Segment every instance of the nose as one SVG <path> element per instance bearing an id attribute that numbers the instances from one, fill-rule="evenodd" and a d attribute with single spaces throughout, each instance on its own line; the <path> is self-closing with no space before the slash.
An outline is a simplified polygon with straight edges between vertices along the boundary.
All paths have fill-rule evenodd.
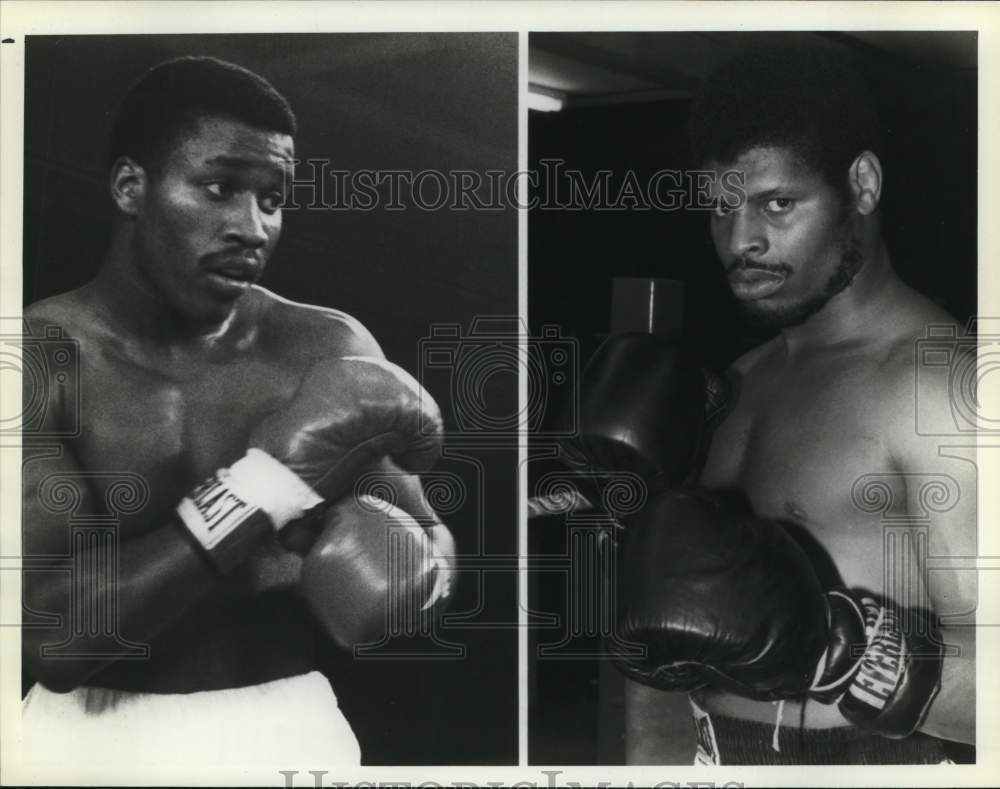
<path id="1" fill-rule="evenodd" d="M 762 257 L 768 250 L 769 246 L 766 235 L 761 225 L 750 216 L 745 208 L 741 208 L 728 215 L 726 224 L 728 236 L 725 240 L 725 251 L 730 259 L 748 258 L 750 259 Z"/>
<path id="2" fill-rule="evenodd" d="M 238 244 L 244 247 L 256 249 L 265 246 L 270 238 L 269 229 L 269 216 L 261 211 L 255 196 L 244 194 L 234 201 L 232 210 L 228 219 L 225 235 L 227 241 Z"/>

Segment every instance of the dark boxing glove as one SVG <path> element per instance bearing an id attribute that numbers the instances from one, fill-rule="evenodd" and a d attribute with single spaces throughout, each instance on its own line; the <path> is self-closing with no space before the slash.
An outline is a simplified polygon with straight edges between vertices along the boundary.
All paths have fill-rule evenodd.
<path id="1" fill-rule="evenodd" d="M 289 406 L 264 420 L 251 435 L 247 454 L 227 469 L 222 469 L 182 500 L 176 509 L 181 521 L 218 568 L 227 572 L 246 558 L 258 538 L 267 530 L 279 530 L 325 501 L 334 501 L 350 491 L 357 477 L 373 462 L 389 454 L 404 470 L 423 471 L 436 461 L 441 440 L 442 424 L 438 407 L 430 396 L 406 371 L 382 359 L 370 357 L 346 357 L 319 362 L 307 373 Z"/>
<path id="2" fill-rule="evenodd" d="M 932 639 L 905 632 L 898 611 L 866 595 L 840 590 L 824 592 L 806 554 L 779 523 L 753 517 L 752 513 L 700 490 L 672 491 L 655 496 L 634 522 L 620 551 L 618 598 L 618 634 L 622 642 L 638 643 L 646 648 L 645 658 L 626 657 L 618 646 L 618 667 L 633 680 L 665 690 L 690 690 L 707 683 L 753 699 L 768 700 L 810 695 L 827 703 L 839 699 L 841 712 L 855 724 L 895 738 L 910 735 L 920 724 L 939 687 L 941 656 Z"/>
<path id="3" fill-rule="evenodd" d="M 661 493 L 653 498 L 632 523 L 619 555 L 618 633 L 625 641 L 638 642 L 647 648 L 646 658 L 622 665 L 628 676 L 661 689 L 680 689 L 672 684 L 673 673 L 680 672 L 686 679 L 696 676 L 700 685 L 712 681 L 740 694 L 768 700 L 795 693 L 811 684 L 819 658 L 826 645 L 826 610 L 822 590 L 806 556 L 779 525 L 737 513 L 699 489 Z"/>
<path id="4" fill-rule="evenodd" d="M 576 415 L 578 431 L 560 442 L 564 453 L 571 464 L 597 470 L 634 472 L 647 482 L 678 483 L 689 476 L 699 451 L 706 411 L 706 387 L 702 371 L 692 364 L 676 344 L 650 334 L 629 333 L 610 336 L 598 349 L 582 371 L 579 387 L 579 400 Z"/>

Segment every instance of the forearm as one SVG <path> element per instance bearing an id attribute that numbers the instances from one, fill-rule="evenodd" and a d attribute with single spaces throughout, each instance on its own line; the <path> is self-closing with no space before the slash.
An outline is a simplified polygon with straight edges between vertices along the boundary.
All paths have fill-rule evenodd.
<path id="1" fill-rule="evenodd" d="M 975 628 L 970 628 L 948 629 L 942 631 L 943 642 L 952 650 L 957 647 L 958 655 L 946 655 L 943 663 L 941 687 L 920 730 L 924 733 L 944 739 L 975 745 L 976 691 Z"/>
<path id="2" fill-rule="evenodd" d="M 184 535 L 180 524 L 169 523 L 142 536 L 117 545 L 117 561 L 112 564 L 92 549 L 75 556 L 71 573 L 27 572 L 24 586 L 25 606 L 36 612 L 59 616 L 58 627 L 27 627 L 23 629 L 23 652 L 26 668 L 35 679 L 54 690 L 70 690 L 115 660 L 113 647 L 116 637 L 132 643 L 145 644 L 167 628 L 216 584 L 219 577 L 193 542 Z M 45 657 L 42 653 L 43 646 L 58 644 L 71 629 L 79 635 L 74 640 L 78 652 L 103 656 L 92 658 Z M 114 632 L 91 634 L 94 628 L 72 618 L 93 612 L 115 610 Z"/>
<path id="3" fill-rule="evenodd" d="M 627 764 L 689 765 L 693 763 L 696 739 L 691 710 L 687 694 L 662 691 L 625 679 L 625 743 Z"/>

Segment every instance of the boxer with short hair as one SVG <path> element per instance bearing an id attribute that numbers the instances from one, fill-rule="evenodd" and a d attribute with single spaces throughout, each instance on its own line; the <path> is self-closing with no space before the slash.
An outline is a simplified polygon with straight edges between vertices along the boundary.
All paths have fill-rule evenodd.
<path id="1" fill-rule="evenodd" d="M 427 503 L 417 475 L 437 459 L 442 422 L 433 400 L 408 374 L 386 361 L 375 339 L 358 321 L 340 311 L 290 302 L 256 285 L 280 237 L 284 192 L 293 172 L 296 120 L 287 102 L 265 79 L 234 64 L 203 57 L 172 60 L 149 71 L 124 99 L 112 135 L 110 191 L 116 209 L 109 250 L 96 277 L 81 288 L 30 305 L 24 315 L 34 337 L 55 329 L 78 344 L 80 431 L 57 447 L 26 435 L 23 477 L 24 610 L 48 616 L 48 624 L 24 623 L 23 673 L 35 683 L 24 702 L 25 741 L 75 777 L 74 764 L 306 767 L 359 762 L 359 746 L 325 678 L 316 672 L 316 641 L 321 629 L 346 648 L 380 638 L 387 608 L 417 616 L 431 616 L 448 596 L 454 550 L 450 534 Z M 101 515 L 117 475 L 142 480 L 142 506 L 119 515 L 114 566 L 106 565 L 102 545 L 71 545 L 68 518 L 47 500 L 46 480 L 65 479 L 77 488 L 76 518 Z M 76 403 L 64 402 L 50 381 L 44 433 L 58 435 Z M 354 496 L 359 478 L 378 474 L 392 501 Z M 93 632 L 86 612 L 113 605 L 117 632 Z M 32 561 L 73 554 L 75 573 L 31 571 Z M 73 657 L 52 649 L 73 635 Z M 385 546 L 398 538 L 406 545 L 394 553 Z"/>
<path id="2" fill-rule="evenodd" d="M 740 172 L 745 199 L 735 206 L 721 198 L 711 217 L 711 236 L 737 301 L 749 318 L 780 333 L 735 361 L 729 372 L 734 398 L 712 437 L 697 491 L 657 493 L 635 524 L 627 524 L 619 568 L 622 639 L 648 647 L 645 659 L 626 658 L 626 755 L 630 763 L 676 763 L 793 764 L 933 763 L 947 759 L 942 740 L 975 744 L 975 643 L 970 617 L 977 604 L 975 573 L 948 567 L 948 558 L 976 555 L 976 471 L 973 456 L 943 449 L 937 433 L 954 433 L 947 367 L 917 369 L 917 343 L 932 325 L 958 328 L 953 318 L 898 278 L 883 239 L 879 209 L 883 180 L 877 117 L 861 78 L 838 53 L 780 47 L 740 55 L 708 80 L 692 108 L 691 133 L 697 165 L 717 174 Z M 916 407 L 941 419 L 940 429 L 917 431 Z M 928 484 L 948 487 L 947 505 L 928 506 Z M 898 524 L 913 526 L 904 537 Z"/>

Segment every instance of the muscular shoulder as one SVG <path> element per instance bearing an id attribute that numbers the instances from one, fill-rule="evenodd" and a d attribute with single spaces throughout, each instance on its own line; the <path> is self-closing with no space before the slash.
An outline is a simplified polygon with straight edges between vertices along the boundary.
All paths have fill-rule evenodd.
<path id="1" fill-rule="evenodd" d="M 284 298 L 262 288 L 255 288 L 254 294 L 260 308 L 262 340 L 284 353 L 317 359 L 321 358 L 358 355 L 383 357 L 383 353 L 376 340 L 359 320 L 340 310 L 295 302 Z"/>
<path id="2" fill-rule="evenodd" d="M 56 332 L 75 337 L 89 334 L 96 322 L 97 318 L 87 301 L 83 288 L 43 299 L 27 306 L 23 314 L 25 329 L 32 337 L 45 337 L 47 333 Z"/>
<path id="3" fill-rule="evenodd" d="M 922 296 L 912 303 L 901 317 L 896 328 L 877 355 L 877 363 L 871 366 L 875 374 L 872 381 L 879 395 L 874 399 L 880 418 L 891 427 L 890 434 L 894 452 L 900 458 L 916 459 L 935 443 L 924 440 L 933 435 L 953 435 L 961 430 L 955 424 L 962 407 L 963 387 L 968 388 L 975 383 L 975 341 L 965 336 L 963 327 L 949 314 Z M 969 406 L 975 394 L 971 389 L 966 393 Z"/>
<path id="4" fill-rule="evenodd" d="M 75 424 L 70 415 L 76 413 L 73 400 L 65 397 L 66 393 L 78 391 L 79 382 L 72 377 L 80 374 L 79 366 L 83 347 L 98 334 L 99 319 L 80 290 L 57 295 L 29 305 L 23 312 L 23 344 L 25 364 L 22 380 L 22 396 L 25 404 L 37 404 L 46 401 L 46 406 L 36 411 L 43 421 L 29 429 L 26 422 L 24 439 L 30 444 L 36 431 L 41 435 L 63 433 L 67 425 Z"/>

